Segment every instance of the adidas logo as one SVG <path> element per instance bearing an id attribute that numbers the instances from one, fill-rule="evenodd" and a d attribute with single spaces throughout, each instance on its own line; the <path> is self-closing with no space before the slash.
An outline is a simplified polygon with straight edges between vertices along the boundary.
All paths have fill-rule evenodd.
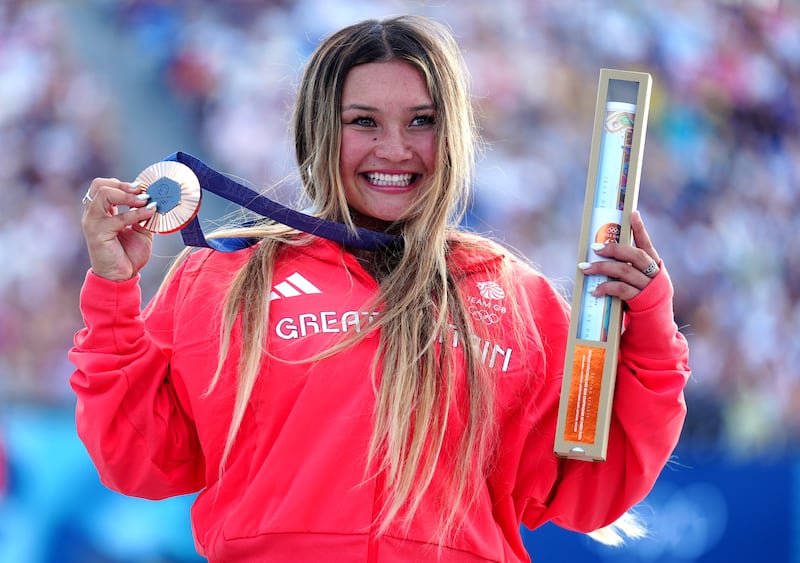
<path id="1" fill-rule="evenodd" d="M 319 294 L 323 292 L 315 286 L 300 274 L 296 272 L 287 277 L 285 281 L 279 283 L 274 286 L 270 296 L 270 301 L 282 298 L 287 298 L 311 294 Z"/>

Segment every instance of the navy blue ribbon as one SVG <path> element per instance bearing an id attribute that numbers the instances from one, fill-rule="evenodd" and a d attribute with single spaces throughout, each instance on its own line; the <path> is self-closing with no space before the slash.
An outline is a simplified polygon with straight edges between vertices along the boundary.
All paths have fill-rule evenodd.
<path id="1" fill-rule="evenodd" d="M 381 232 L 358 228 L 354 232 L 343 224 L 302 213 L 282 205 L 260 194 L 213 169 L 197 158 L 182 152 L 176 152 L 164 158 L 163 161 L 176 161 L 189 167 L 197 177 L 201 188 L 263 216 L 298 230 L 352 247 L 373 251 L 388 247 L 400 241 L 400 237 Z M 252 238 L 220 238 L 207 240 L 202 230 L 198 217 L 194 217 L 181 231 L 183 241 L 188 246 L 212 248 L 216 250 L 228 252 L 239 250 L 255 244 L 258 239 Z"/>

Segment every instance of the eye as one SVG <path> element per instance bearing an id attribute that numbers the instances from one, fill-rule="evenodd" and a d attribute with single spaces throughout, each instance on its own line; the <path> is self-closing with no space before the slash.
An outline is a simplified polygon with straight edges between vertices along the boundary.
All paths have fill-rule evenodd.
<path id="1" fill-rule="evenodd" d="M 413 118 L 410 125 L 413 127 L 418 127 L 431 126 L 435 124 L 435 119 L 434 115 L 430 114 L 424 115 L 419 115 Z"/>
<path id="2" fill-rule="evenodd" d="M 375 127 L 375 122 L 373 118 L 368 116 L 358 116 L 349 120 L 350 124 L 359 126 L 364 127 Z"/>

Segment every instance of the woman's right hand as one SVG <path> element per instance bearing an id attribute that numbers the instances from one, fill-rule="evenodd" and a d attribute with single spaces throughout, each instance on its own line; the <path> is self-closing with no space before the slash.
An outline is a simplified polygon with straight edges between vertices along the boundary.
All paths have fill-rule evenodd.
<path id="1" fill-rule="evenodd" d="M 156 202 L 148 203 L 149 195 L 142 193 L 138 184 L 125 182 L 112 178 L 96 178 L 92 182 L 84 199 L 84 210 L 82 218 L 82 226 L 93 273 L 113 281 L 123 281 L 133 278 L 149 260 L 152 251 L 153 233 L 141 227 L 140 223 L 152 217 L 156 211 Z M 127 210 L 119 210 L 119 206 L 128 206 Z"/>

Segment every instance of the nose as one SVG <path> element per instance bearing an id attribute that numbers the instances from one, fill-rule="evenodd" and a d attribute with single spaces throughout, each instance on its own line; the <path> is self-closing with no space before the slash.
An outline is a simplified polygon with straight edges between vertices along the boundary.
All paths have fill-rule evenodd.
<path id="1" fill-rule="evenodd" d="M 408 133 L 402 128 L 387 128 L 378 133 L 376 137 L 375 155 L 382 159 L 397 162 L 403 161 L 411 158 L 413 152 Z"/>

